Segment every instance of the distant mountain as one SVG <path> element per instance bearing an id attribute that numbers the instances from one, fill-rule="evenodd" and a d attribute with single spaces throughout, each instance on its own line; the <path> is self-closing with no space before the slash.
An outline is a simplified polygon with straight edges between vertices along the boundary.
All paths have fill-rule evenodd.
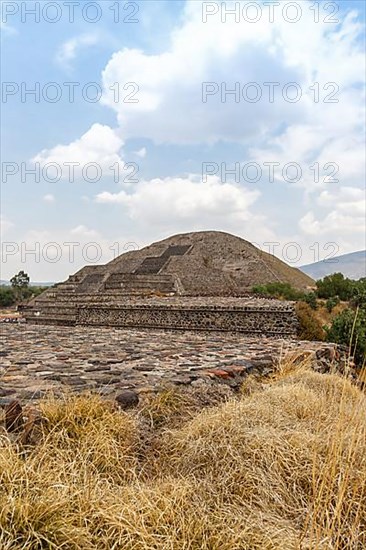
<path id="1" fill-rule="evenodd" d="M 339 272 L 343 274 L 346 277 L 356 280 L 363 277 L 366 277 L 366 251 L 360 251 L 352 253 L 346 254 L 329 259 L 306 265 L 299 268 L 302 271 L 316 280 L 323 278 L 328 275 Z"/>
<path id="2" fill-rule="evenodd" d="M 30 281 L 30 286 L 39 287 L 47 287 L 52 286 L 56 283 L 52 282 L 36 282 Z M 10 281 L 4 280 L 0 280 L 0 286 L 10 286 Z"/>

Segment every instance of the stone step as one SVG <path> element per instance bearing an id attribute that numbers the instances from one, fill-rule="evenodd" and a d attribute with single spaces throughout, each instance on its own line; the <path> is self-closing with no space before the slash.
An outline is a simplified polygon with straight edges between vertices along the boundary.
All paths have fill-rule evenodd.
<path id="1" fill-rule="evenodd" d="M 61 302 L 65 301 L 70 302 L 83 300 L 85 296 L 89 298 L 98 295 L 103 301 L 106 294 L 125 296 L 131 295 L 133 296 L 144 295 L 156 292 L 168 294 L 175 293 L 174 280 L 170 275 L 141 275 L 118 273 L 114 273 L 106 277 L 102 274 L 88 275 L 79 284 L 67 282 L 61 284 L 57 288 L 48 290 L 34 300 L 37 305 L 58 301 L 56 302 Z"/>
<path id="2" fill-rule="evenodd" d="M 24 313 L 38 311 L 46 311 L 58 313 L 63 313 L 72 312 L 76 309 L 74 304 L 68 304 L 67 306 L 58 304 L 57 303 L 51 305 L 51 304 L 40 307 L 37 307 L 37 306 L 25 311 Z"/>
<path id="3" fill-rule="evenodd" d="M 173 277 L 169 274 L 149 274 L 143 275 L 145 274 L 129 273 L 122 273 L 116 272 L 109 275 L 108 279 L 114 279 L 124 281 L 151 281 L 149 282 L 158 281 L 162 281 L 171 282 Z"/>
<path id="4" fill-rule="evenodd" d="M 29 324 L 35 325 L 39 325 L 62 326 L 75 326 L 76 324 L 76 319 L 74 318 L 70 318 L 70 319 L 58 317 L 56 318 L 49 317 L 45 318 L 37 317 L 32 318 L 26 319 Z"/>
<path id="5" fill-rule="evenodd" d="M 140 291 L 145 293 L 157 291 L 169 293 L 174 291 L 174 286 L 167 284 L 153 285 L 140 283 L 138 284 L 121 283 L 117 284 L 111 284 L 105 287 L 107 291 L 114 290 L 119 290 L 125 293 L 137 293 Z"/>
<path id="6" fill-rule="evenodd" d="M 115 273 L 110 275 L 104 283 L 104 287 L 107 291 L 111 289 L 122 289 L 130 291 L 136 291 L 143 290 L 145 291 L 158 290 L 162 292 L 174 292 L 174 283 L 173 278 L 169 275 L 143 275 L 129 274 Z"/>
<path id="7" fill-rule="evenodd" d="M 75 292 L 76 288 L 77 288 L 77 284 L 73 283 L 72 284 L 68 283 L 64 283 L 59 287 L 58 287 L 57 291 L 63 290 L 64 291 L 71 292 Z"/>
<path id="8" fill-rule="evenodd" d="M 95 292 L 103 288 L 104 282 L 106 275 L 103 273 L 92 273 L 86 275 L 79 285 L 77 285 L 75 292 L 78 293 L 88 293 Z"/>
<path id="9" fill-rule="evenodd" d="M 55 298 L 42 298 L 44 299 L 37 298 L 34 303 L 34 308 L 41 308 L 59 304 L 61 307 L 65 307 L 65 305 L 74 306 L 78 304 L 89 303 L 100 303 L 122 301 L 131 296 L 136 297 L 150 295 L 151 291 L 142 292 L 140 291 L 133 291 L 121 289 L 117 289 L 115 290 L 109 289 L 108 292 L 101 294 L 82 294 L 70 296 L 68 295 L 59 295 Z M 167 294 L 174 294 L 173 290 L 172 292 L 167 292 Z"/>
<path id="10" fill-rule="evenodd" d="M 28 318 L 32 318 L 32 319 L 41 317 L 43 318 L 50 317 L 54 318 L 58 317 L 62 318 L 76 317 L 76 308 L 70 309 L 67 311 L 57 310 L 45 309 L 25 312 L 23 316 L 27 319 Z"/>

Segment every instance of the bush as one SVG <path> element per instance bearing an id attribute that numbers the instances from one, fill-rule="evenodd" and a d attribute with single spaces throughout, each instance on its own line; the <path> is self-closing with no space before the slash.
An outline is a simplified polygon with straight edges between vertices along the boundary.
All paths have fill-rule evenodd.
<path id="1" fill-rule="evenodd" d="M 0 307 L 9 307 L 13 306 L 22 301 L 30 299 L 39 295 L 46 290 L 47 287 L 27 287 L 22 289 L 21 294 L 16 290 L 12 287 L 8 286 L 2 286 L 0 289 Z"/>
<path id="2" fill-rule="evenodd" d="M 291 301 L 301 301 L 305 302 L 314 310 L 318 309 L 317 298 L 316 293 L 312 292 L 305 293 L 307 292 L 300 291 L 294 288 L 289 284 L 289 283 L 274 282 L 263 285 L 256 285 L 252 287 L 252 292 L 260 295 L 266 297 L 273 297 L 279 299 L 283 299 Z"/>
<path id="3" fill-rule="evenodd" d="M 327 340 L 333 342 L 350 346 L 351 353 L 355 360 L 357 366 L 361 367 L 365 365 L 366 351 L 366 310 L 362 308 L 356 310 L 346 309 L 340 313 L 334 318 L 331 326 L 326 329 Z"/>
<path id="4" fill-rule="evenodd" d="M 296 311 L 300 325 L 299 333 L 298 335 L 300 339 L 309 340 L 318 340 L 323 341 L 325 338 L 325 332 L 322 325 L 318 319 L 315 315 L 313 310 L 309 304 L 304 302 L 299 302 L 296 306 Z"/>
<path id="5" fill-rule="evenodd" d="M 340 303 L 340 301 L 338 297 L 332 297 L 327 299 L 325 306 L 328 312 L 331 313 L 334 307 Z"/>
<path id="6" fill-rule="evenodd" d="M 9 307 L 15 304 L 15 296 L 12 288 L 8 287 L 0 287 L 0 307 Z"/>
<path id="7" fill-rule="evenodd" d="M 343 301 L 347 301 L 351 299 L 354 293 L 355 282 L 349 279 L 344 277 L 342 273 L 336 273 L 325 277 L 323 279 L 316 281 L 317 291 L 317 296 L 320 298 L 324 298 L 326 299 L 334 297 L 339 297 L 339 299 Z"/>
<path id="8" fill-rule="evenodd" d="M 355 307 L 360 306 L 358 307 L 366 308 L 366 278 L 362 278 L 355 282 L 354 285 L 354 289 L 353 296 L 350 302 L 351 306 Z"/>
<path id="9" fill-rule="evenodd" d="M 252 289 L 253 293 L 258 294 L 269 297 L 282 298 L 288 300 L 296 301 L 304 299 L 305 293 L 302 292 L 295 289 L 288 283 L 277 282 L 273 282 L 263 285 L 255 285 Z"/>
<path id="10" fill-rule="evenodd" d="M 311 293 L 304 294 L 303 301 L 309 305 L 313 310 L 316 310 L 317 308 L 318 307 L 316 294 L 313 292 L 309 292 Z"/>

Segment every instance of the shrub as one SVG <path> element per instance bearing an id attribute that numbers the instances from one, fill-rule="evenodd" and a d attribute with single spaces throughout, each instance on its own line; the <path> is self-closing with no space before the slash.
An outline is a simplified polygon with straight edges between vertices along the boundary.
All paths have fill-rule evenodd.
<path id="1" fill-rule="evenodd" d="M 0 287 L 0 307 L 9 307 L 15 304 L 15 296 L 12 288 L 8 287 Z"/>
<path id="2" fill-rule="evenodd" d="M 366 351 L 366 309 L 360 308 L 356 310 L 346 309 L 340 313 L 334 318 L 331 326 L 326 329 L 327 340 L 330 341 L 350 346 L 350 351 L 355 360 L 357 366 L 361 367 L 365 365 Z"/>
<path id="3" fill-rule="evenodd" d="M 366 308 L 366 278 L 362 278 L 360 279 L 354 283 L 354 289 L 353 296 L 350 302 L 350 303 L 353 307 L 357 307 L 358 306 L 364 308 Z"/>
<path id="4" fill-rule="evenodd" d="M 263 296 L 279 298 L 296 301 L 304 299 L 305 295 L 304 293 L 293 288 L 289 283 L 276 282 L 272 282 L 264 285 L 255 285 L 252 289 L 253 293 L 262 295 Z"/>
<path id="5" fill-rule="evenodd" d="M 313 310 L 308 303 L 303 302 L 299 302 L 296 306 L 296 311 L 300 325 L 298 337 L 302 339 L 307 340 L 318 340 L 323 341 L 325 338 L 325 332 L 320 322 L 316 316 Z"/>
<path id="6" fill-rule="evenodd" d="M 302 300 L 306 303 L 314 310 L 316 310 L 318 306 L 317 302 L 317 298 L 315 293 L 313 292 L 309 292 L 311 293 L 304 294 Z"/>
<path id="7" fill-rule="evenodd" d="M 327 299 L 325 306 L 328 312 L 331 313 L 334 307 L 340 303 L 340 301 L 338 297 L 332 297 Z"/>
<path id="8" fill-rule="evenodd" d="M 17 290 L 12 287 L 8 286 L 2 286 L 0 289 L 0 307 L 9 307 L 17 304 L 22 301 L 28 300 L 39 295 L 49 287 L 35 287 L 31 286 L 22 288 L 21 293 Z"/>
<path id="9" fill-rule="evenodd" d="M 336 273 L 325 277 L 323 279 L 316 281 L 317 291 L 317 296 L 320 298 L 324 298 L 339 297 L 339 299 L 343 301 L 347 301 L 351 299 L 353 295 L 354 291 L 354 287 L 355 283 L 349 279 L 344 277 L 342 273 Z"/>

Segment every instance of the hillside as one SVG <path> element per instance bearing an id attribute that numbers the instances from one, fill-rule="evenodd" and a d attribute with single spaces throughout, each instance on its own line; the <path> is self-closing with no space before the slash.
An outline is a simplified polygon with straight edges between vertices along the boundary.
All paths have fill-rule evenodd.
<path id="1" fill-rule="evenodd" d="M 366 276 L 366 251 L 359 251 L 357 252 L 341 255 L 330 260 L 324 260 L 314 263 L 302 266 L 300 270 L 316 280 L 323 278 L 328 275 L 339 272 L 343 274 L 346 277 L 356 280 Z"/>

